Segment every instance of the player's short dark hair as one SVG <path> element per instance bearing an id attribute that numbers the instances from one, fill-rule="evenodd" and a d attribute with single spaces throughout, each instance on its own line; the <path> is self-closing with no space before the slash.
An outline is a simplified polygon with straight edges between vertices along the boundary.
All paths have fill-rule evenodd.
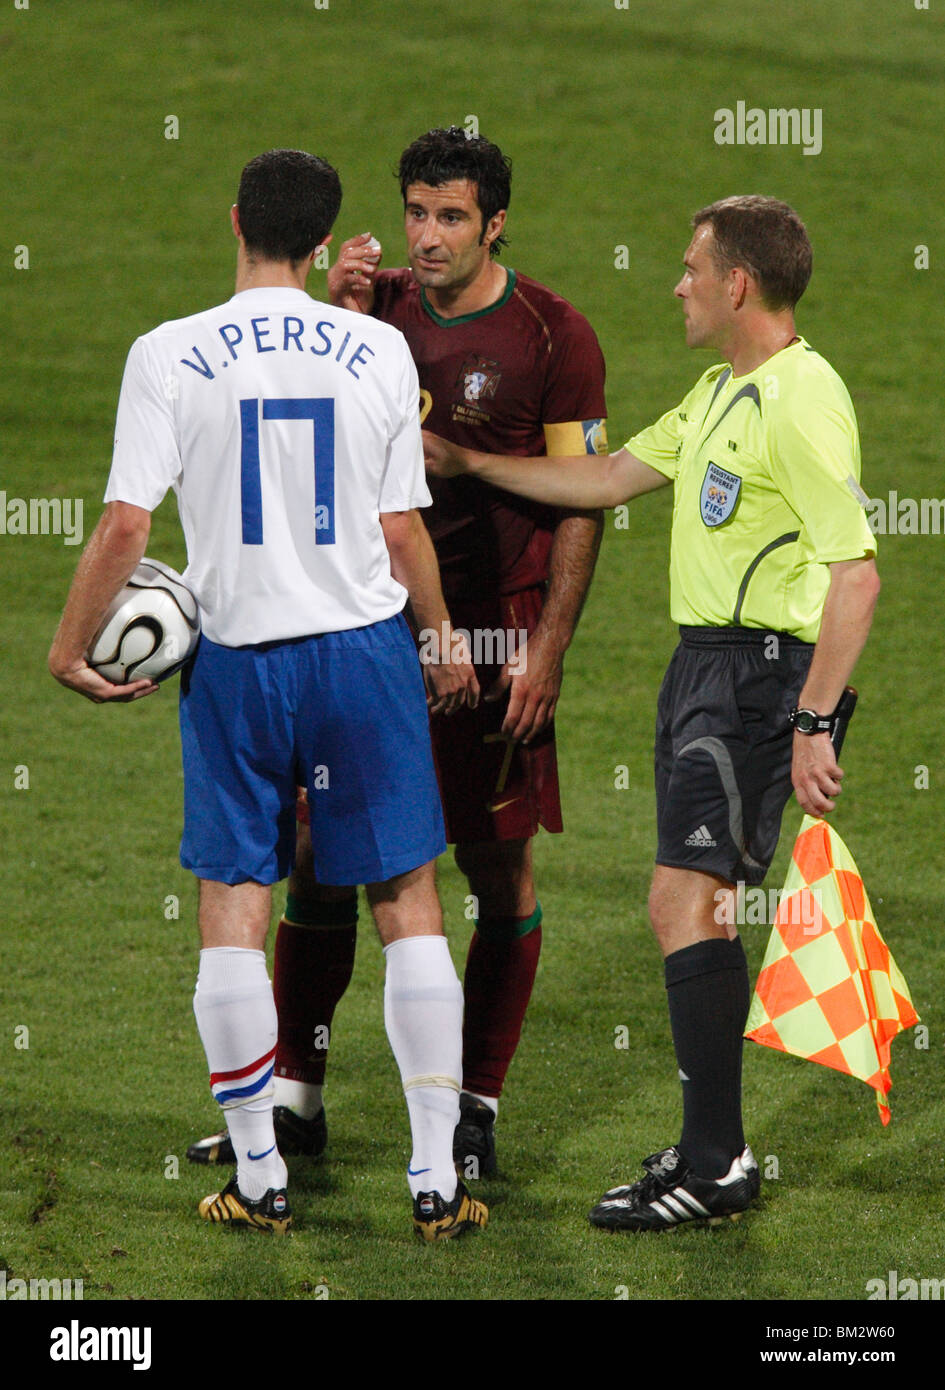
<path id="1" fill-rule="evenodd" d="M 248 252 L 262 259 L 296 263 L 305 259 L 324 239 L 332 228 L 340 209 L 342 193 L 340 179 L 335 169 L 325 160 L 300 150 L 274 149 L 259 155 L 250 161 L 242 171 L 237 199 L 239 226 Z"/>
<path id="2" fill-rule="evenodd" d="M 407 189 L 411 184 L 422 183 L 435 187 L 454 180 L 467 180 L 476 185 L 476 197 L 483 221 L 482 235 L 491 218 L 498 212 L 508 208 L 511 195 L 511 161 L 498 147 L 481 136 L 469 134 L 464 128 L 452 126 L 448 129 L 439 128 L 431 130 L 414 141 L 401 155 L 398 172 L 401 192 L 406 204 Z M 490 254 L 498 257 L 501 245 L 508 245 L 504 235 L 500 235 L 491 243 Z"/>
<path id="3" fill-rule="evenodd" d="M 745 269 L 756 279 L 764 306 L 771 311 L 794 307 L 806 289 L 812 270 L 812 250 L 805 226 L 796 212 L 786 203 L 770 197 L 751 195 L 726 198 L 703 208 L 694 215 L 692 223 L 694 229 L 706 223 L 711 225 L 714 235 L 712 254 L 717 270 L 723 275 L 736 266 Z"/>

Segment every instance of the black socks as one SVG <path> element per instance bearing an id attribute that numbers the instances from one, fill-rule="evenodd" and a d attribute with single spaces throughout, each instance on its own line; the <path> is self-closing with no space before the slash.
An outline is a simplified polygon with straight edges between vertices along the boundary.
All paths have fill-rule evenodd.
<path id="1" fill-rule="evenodd" d="M 741 1065 L 744 1030 L 750 999 L 747 963 L 740 939 L 707 939 L 672 953 L 663 961 L 672 1034 L 683 1090 L 683 1129 L 678 1148 L 696 1175 L 712 1180 L 723 1177 L 745 1144 L 741 1114 Z"/>

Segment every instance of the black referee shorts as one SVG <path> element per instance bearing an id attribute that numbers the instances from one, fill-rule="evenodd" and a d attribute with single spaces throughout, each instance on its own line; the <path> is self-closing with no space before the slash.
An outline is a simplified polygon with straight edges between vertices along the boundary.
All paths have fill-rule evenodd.
<path id="1" fill-rule="evenodd" d="M 663 681 L 658 702 L 655 759 L 658 835 L 657 864 L 696 870 L 753 886 L 762 883 L 777 845 L 783 809 L 790 795 L 793 734 L 788 719 L 805 679 L 814 647 L 787 634 L 747 628 L 680 628 L 681 639 Z"/>

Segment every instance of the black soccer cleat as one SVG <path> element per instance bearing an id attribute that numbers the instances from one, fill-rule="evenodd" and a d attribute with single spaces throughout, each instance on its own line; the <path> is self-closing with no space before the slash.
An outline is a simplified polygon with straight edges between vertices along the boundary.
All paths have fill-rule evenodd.
<path id="1" fill-rule="evenodd" d="M 610 1231 L 651 1231 L 668 1229 L 690 1222 L 717 1224 L 726 1219 L 736 1220 L 750 1205 L 753 1199 L 752 1180 L 743 1165 L 744 1152 L 733 1160 L 727 1174 L 718 1180 L 703 1179 L 692 1173 L 675 1146 L 644 1159 L 645 1177 L 638 1182 L 608 1190 L 589 1214 L 591 1225 Z"/>
<path id="2" fill-rule="evenodd" d="M 460 1119 L 454 1132 L 453 1143 L 453 1160 L 460 1179 L 473 1180 L 483 1176 L 494 1176 L 497 1171 L 494 1131 L 495 1115 L 491 1108 L 467 1092 L 460 1092 Z"/>
<path id="3" fill-rule="evenodd" d="M 286 1106 L 275 1106 L 273 1113 L 274 1131 L 280 1153 L 284 1156 L 304 1155 L 313 1159 L 320 1157 L 326 1149 L 328 1138 L 326 1117 L 324 1106 L 310 1119 L 305 1119 Z"/>
<path id="4" fill-rule="evenodd" d="M 285 1189 L 270 1189 L 259 1200 L 251 1200 L 242 1195 L 237 1184 L 237 1178 L 235 1174 L 223 1191 L 206 1197 L 198 1205 L 198 1214 L 208 1222 L 268 1231 L 275 1233 L 284 1234 L 292 1224 L 292 1218 L 286 1195 Z"/>
<path id="5" fill-rule="evenodd" d="M 304 1119 L 286 1106 L 276 1106 L 273 1111 L 273 1125 L 279 1153 L 284 1157 L 302 1155 L 317 1159 L 327 1147 L 327 1126 L 324 1106 L 312 1119 Z M 187 1159 L 194 1163 L 233 1165 L 236 1160 L 229 1133 L 225 1130 L 189 1145 L 186 1154 Z"/>
<path id="6" fill-rule="evenodd" d="M 464 1184 L 460 1180 L 453 1200 L 447 1203 L 437 1191 L 419 1193 L 413 1202 L 413 1223 L 415 1231 L 425 1242 L 432 1243 L 457 1237 L 469 1230 L 486 1228 L 488 1221 L 488 1210 L 482 1202 L 470 1196 Z"/>

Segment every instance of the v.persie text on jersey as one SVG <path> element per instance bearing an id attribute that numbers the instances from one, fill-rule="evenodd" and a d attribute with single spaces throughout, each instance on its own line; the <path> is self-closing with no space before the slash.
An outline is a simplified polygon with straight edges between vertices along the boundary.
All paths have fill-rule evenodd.
<path id="1" fill-rule="evenodd" d="M 215 370 L 196 343 L 190 349 L 196 361 L 181 357 L 181 365 L 190 368 L 208 381 L 216 379 L 216 374 L 247 354 L 275 352 L 307 351 L 318 357 L 330 357 L 359 380 L 360 375 L 356 368 L 359 364 L 368 365 L 377 354 L 364 340 L 353 346 L 351 330 L 341 330 L 332 320 L 322 319 L 313 325 L 295 316 L 287 315 L 279 317 L 265 315 L 249 319 L 249 333 L 238 323 L 232 322 L 219 325 L 217 331 L 222 347 L 229 355 L 221 359 Z"/>

